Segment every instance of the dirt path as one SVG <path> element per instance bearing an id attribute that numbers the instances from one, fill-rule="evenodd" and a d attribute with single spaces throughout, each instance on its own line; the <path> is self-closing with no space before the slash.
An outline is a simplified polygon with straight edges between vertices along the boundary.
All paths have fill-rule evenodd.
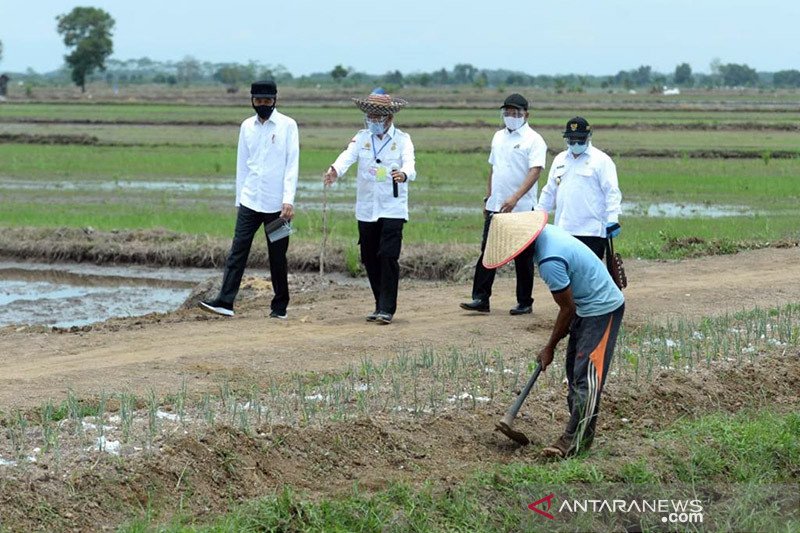
<path id="1" fill-rule="evenodd" d="M 513 279 L 503 278 L 496 283 L 491 315 L 472 315 L 458 310 L 458 302 L 468 298 L 470 285 L 403 281 L 395 324 L 385 327 L 364 322 L 371 298 L 367 288 L 342 288 L 298 295 L 289 310 L 289 321 L 267 320 L 268 297 L 239 307 L 234 319 L 218 318 L 192 310 L 169 315 L 115 321 L 87 332 L 63 333 L 8 329 L 0 330 L 0 410 L 41 405 L 48 397 L 60 402 L 70 388 L 80 395 L 131 391 L 141 395 L 152 388 L 159 394 L 175 392 L 184 378 L 194 391 L 218 382 L 223 377 L 234 380 L 263 379 L 275 374 L 311 371 L 335 371 L 360 362 L 362 356 L 391 357 L 402 349 L 418 350 L 421 346 L 499 349 L 507 353 L 533 353 L 548 335 L 557 309 L 540 279 L 536 279 L 534 316 L 510 317 L 506 312 L 514 303 Z M 713 315 L 757 307 L 769 307 L 800 301 L 800 248 L 770 249 L 677 262 L 628 261 L 627 327 L 645 323 Z"/>

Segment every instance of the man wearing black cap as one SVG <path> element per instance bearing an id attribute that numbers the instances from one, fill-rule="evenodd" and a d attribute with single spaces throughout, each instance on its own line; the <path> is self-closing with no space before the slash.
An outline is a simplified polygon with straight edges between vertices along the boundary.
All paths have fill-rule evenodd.
<path id="1" fill-rule="evenodd" d="M 592 130 L 586 118 L 578 116 L 568 120 L 563 136 L 567 144 L 567 149 L 556 156 L 551 167 L 547 183 L 543 188 L 536 208 L 551 212 L 555 209 L 554 225 L 561 227 L 588 246 L 599 258 L 603 260 L 609 237 L 616 237 L 621 231 L 619 220 L 621 208 L 621 197 L 615 165 L 609 156 L 591 144 Z"/>
<path id="2" fill-rule="evenodd" d="M 519 94 L 512 94 L 505 99 L 500 113 L 506 127 L 496 132 L 492 141 L 489 162 L 491 166 L 488 177 L 487 192 L 483 200 L 485 221 L 481 246 L 481 254 L 476 262 L 472 292 L 472 301 L 459 304 L 461 308 L 470 311 L 486 313 L 490 311 L 490 299 L 496 270 L 484 268 L 482 261 L 492 214 L 533 210 L 536 200 L 538 179 L 545 164 L 547 147 L 543 138 L 528 125 L 528 101 Z M 517 305 L 510 310 L 510 315 L 520 315 L 532 313 L 533 271 L 532 250 L 528 248 L 515 258 Z"/>
<path id="3" fill-rule="evenodd" d="M 299 140 L 297 124 L 293 119 L 275 110 L 277 98 L 277 87 L 273 80 L 253 82 L 251 86 L 251 105 L 257 114 L 243 121 L 240 129 L 237 158 L 236 193 L 237 220 L 231 250 L 226 263 L 222 286 L 218 295 L 214 300 L 198 304 L 203 310 L 226 316 L 234 316 L 233 304 L 239 288 L 254 236 L 262 224 L 266 226 L 280 218 L 288 223 L 294 215 L 293 207 L 299 172 Z M 289 297 L 286 253 L 289 240 L 288 236 L 273 241 L 267 240 L 271 278 L 274 294 L 271 304 L 270 318 L 286 319 Z"/>

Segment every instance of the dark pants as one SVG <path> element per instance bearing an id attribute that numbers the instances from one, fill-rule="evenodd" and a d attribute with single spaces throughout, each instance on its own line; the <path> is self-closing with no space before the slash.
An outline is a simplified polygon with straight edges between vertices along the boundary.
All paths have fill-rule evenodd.
<path id="1" fill-rule="evenodd" d="M 254 236 L 261 226 L 268 224 L 279 217 L 280 212 L 268 213 L 263 213 L 252 210 L 244 206 L 239 206 L 235 231 L 230 252 L 227 260 L 221 289 L 218 298 L 221 301 L 232 305 L 237 295 L 248 258 Z M 281 314 L 285 314 L 289 301 L 287 262 L 286 256 L 289 240 L 288 236 L 273 243 L 267 240 L 270 271 L 274 294 L 271 304 L 271 309 Z"/>
<path id="2" fill-rule="evenodd" d="M 596 422 L 599 411 L 600 397 L 610 365 L 625 307 L 624 304 L 612 312 L 604 315 L 589 317 L 575 317 L 571 325 L 566 357 L 566 372 L 569 386 L 568 405 L 570 416 L 564 435 L 572 441 L 572 449 L 576 452 L 589 447 L 594 439 Z"/>
<path id="3" fill-rule="evenodd" d="M 584 243 L 588 247 L 602 260 L 603 260 L 606 249 L 608 243 L 606 238 L 593 236 L 575 236 L 575 238 Z"/>
<path id="4" fill-rule="evenodd" d="M 374 222 L 358 222 L 361 259 L 366 271 L 375 300 L 375 310 L 394 315 L 396 310 L 399 276 L 399 259 L 401 248 L 404 219 L 386 218 L 381 218 Z"/>
<path id="5" fill-rule="evenodd" d="M 516 274 L 516 298 L 519 305 L 524 306 L 530 306 L 533 302 L 534 265 L 533 261 L 534 247 L 530 246 L 514 259 Z M 496 269 L 488 269 L 483 266 L 483 259 L 491 218 L 487 216 L 485 220 L 481 245 L 481 253 L 476 263 L 473 283 L 472 298 L 483 301 L 488 302 L 492 293 L 492 288 L 496 273 Z"/>

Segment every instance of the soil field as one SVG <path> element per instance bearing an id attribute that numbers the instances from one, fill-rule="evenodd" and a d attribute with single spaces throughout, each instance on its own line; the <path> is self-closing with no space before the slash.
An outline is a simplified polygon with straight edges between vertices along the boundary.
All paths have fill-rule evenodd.
<path id="1" fill-rule="evenodd" d="M 458 310 L 458 303 L 469 298 L 469 283 L 402 281 L 396 321 L 388 327 L 365 323 L 363 316 L 371 310 L 368 285 L 307 276 L 292 277 L 293 298 L 287 321 L 268 320 L 269 283 L 250 279 L 232 319 L 216 317 L 188 308 L 170 314 L 114 320 L 91 327 L 62 330 L 10 326 L 0 331 L 0 410 L 30 412 L 49 400 L 62 401 L 65 397 L 96 398 L 101 391 L 129 391 L 142 397 L 174 395 L 182 382 L 188 382 L 194 395 L 217 389 L 222 379 L 232 384 L 338 372 L 369 357 L 376 360 L 426 348 L 499 351 L 512 360 L 532 359 L 549 334 L 557 309 L 539 279 L 535 285 L 535 314 L 512 318 L 507 311 L 514 303 L 513 278 L 499 277 L 490 315 L 474 315 Z M 417 417 L 379 413 L 357 419 L 330 420 L 308 425 L 264 425 L 249 434 L 223 424 L 198 433 L 175 430 L 158 444 L 158 452 L 120 459 L 86 452 L 55 467 L 48 460 L 25 467 L 5 467 L 0 482 L 0 526 L 13 531 L 108 531 L 152 508 L 157 520 L 169 520 L 179 499 L 182 511 L 203 520 L 229 509 L 231 505 L 290 487 L 315 499 L 345 495 L 356 482 L 363 491 L 379 491 L 398 481 L 414 485 L 432 481 L 443 490 L 455 490 L 471 472 L 491 465 L 544 464 L 537 450 L 557 436 L 565 421 L 564 390 L 557 385 L 535 392 L 523 409 L 519 423 L 533 439 L 533 445 L 521 449 L 491 430 L 506 406 L 499 403 Z M 742 364 L 717 363 L 692 373 L 659 372 L 651 382 L 632 384 L 630 375 L 610 379 L 604 399 L 596 456 L 587 459 L 596 467 L 615 472 L 634 458 L 646 462 L 658 454 L 656 444 L 639 436 L 707 411 L 728 412 L 767 406 L 776 413 L 795 413 L 799 409 L 800 355 L 795 348 L 779 348 Z M 718 316 L 758 307 L 769 308 L 800 302 L 800 248 L 793 246 L 671 262 L 629 260 L 625 328 L 632 330 L 654 324 Z M 389 530 L 404 531 L 403 523 L 390 525 Z"/>

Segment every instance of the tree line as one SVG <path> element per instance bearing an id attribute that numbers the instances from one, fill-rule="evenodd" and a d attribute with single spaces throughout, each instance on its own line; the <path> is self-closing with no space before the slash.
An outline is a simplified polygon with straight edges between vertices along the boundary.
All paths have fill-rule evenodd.
<path id="1" fill-rule="evenodd" d="M 664 86 L 713 88 L 719 87 L 800 88 L 800 71 L 793 69 L 771 73 L 758 71 L 746 64 L 723 63 L 719 60 L 712 61 L 709 73 L 696 73 L 688 63 L 681 63 L 671 72 L 659 73 L 647 65 L 605 76 L 571 74 L 563 75 L 535 75 L 503 69 L 482 69 L 468 63 L 457 64 L 451 69 L 443 68 L 429 72 L 402 73 L 398 69 L 377 75 L 361 72 L 338 63 L 329 71 L 295 77 L 284 65 L 273 65 L 252 61 L 245 63 L 211 63 L 188 56 L 178 61 L 156 61 L 146 57 L 126 60 L 112 59 L 114 19 L 101 8 L 77 7 L 70 12 L 56 17 L 56 27 L 70 53 L 64 56 L 65 66 L 54 72 L 39 74 L 30 69 L 19 77 L 33 84 L 63 83 L 68 79 L 84 90 L 87 82 L 105 81 L 114 85 L 156 83 L 187 86 L 194 85 L 223 84 L 233 91 L 253 80 L 271 78 L 284 85 L 304 86 L 381 84 L 393 89 L 408 86 L 430 87 L 450 85 L 484 87 L 536 86 L 562 92 L 580 92 L 594 88 L 606 89 L 619 88 L 628 90 L 647 89 L 659 92 Z M 0 61 L 3 50 L 0 40 Z"/>

